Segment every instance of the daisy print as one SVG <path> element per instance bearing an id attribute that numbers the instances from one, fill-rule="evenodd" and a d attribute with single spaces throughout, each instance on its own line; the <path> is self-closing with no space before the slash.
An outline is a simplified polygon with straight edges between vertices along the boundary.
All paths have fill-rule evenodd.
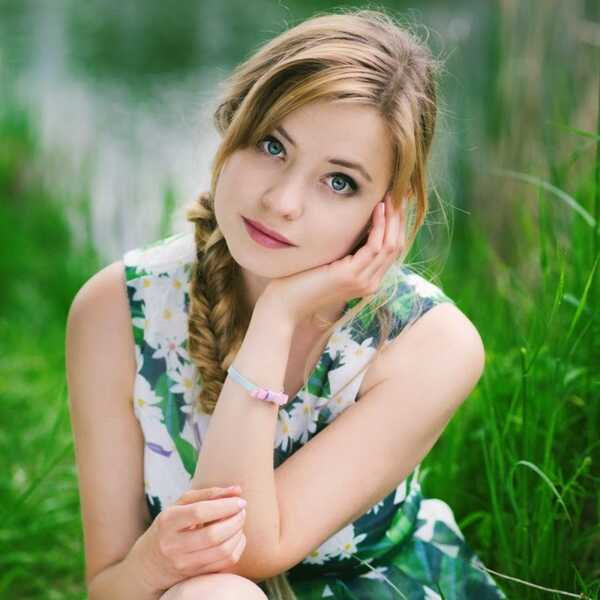
<path id="1" fill-rule="evenodd" d="M 350 558 L 357 550 L 357 545 L 366 538 L 366 533 L 355 535 L 355 529 L 353 524 L 351 523 L 330 537 L 311 553 L 302 561 L 306 564 L 322 564 L 331 558 L 344 559 Z"/>
<path id="2" fill-rule="evenodd" d="M 138 268 L 150 274 L 157 275 L 163 273 L 166 268 L 174 264 L 178 266 L 194 260 L 195 256 L 195 250 L 193 246 L 190 242 L 191 234 L 186 232 L 181 232 L 130 251 L 126 254 L 132 264 L 136 264 Z"/>
<path id="3" fill-rule="evenodd" d="M 132 300 L 137 301 L 151 302 L 162 301 L 168 290 L 168 277 L 160 276 L 156 276 L 144 273 L 135 278 L 128 281 L 128 286 L 135 290 L 133 295 Z"/>
<path id="4" fill-rule="evenodd" d="M 368 536 L 364 533 L 355 535 L 355 526 L 351 523 L 345 527 L 332 538 L 332 543 L 334 539 L 337 546 L 337 557 L 344 559 L 349 558 L 357 551 L 357 545 Z"/>
<path id="5" fill-rule="evenodd" d="M 184 360 L 184 362 L 177 362 L 174 368 L 167 369 L 168 378 L 174 383 L 168 390 L 173 393 L 183 394 L 183 398 L 186 406 L 181 408 L 182 412 L 191 413 L 194 407 L 199 388 L 197 384 L 198 370 L 195 364 Z"/>
<path id="6" fill-rule="evenodd" d="M 140 421 L 150 419 L 154 419 L 162 422 L 163 416 L 160 406 L 160 402 L 162 401 L 162 397 L 156 394 L 154 390 L 145 377 L 138 372 L 134 387 L 134 412 Z"/>
<path id="7" fill-rule="evenodd" d="M 165 305 L 148 317 L 149 325 L 147 331 L 147 337 L 151 346 L 155 349 L 152 358 L 156 359 L 165 358 L 168 372 L 176 369 L 182 361 L 189 361 L 190 357 L 185 346 L 187 330 L 187 317 L 184 312 Z"/>
<path id="8" fill-rule="evenodd" d="M 176 236 L 128 257 L 126 273 L 136 347 L 137 372 L 133 398 L 136 416 L 140 423 L 144 438 L 144 475 L 146 499 L 153 517 L 178 499 L 191 485 L 191 474 L 209 427 L 211 415 L 204 413 L 197 399 L 202 384 L 197 367 L 190 359 L 188 348 L 188 307 L 190 279 L 196 258 L 194 235 Z M 419 598 L 440 599 L 435 586 L 451 580 L 459 573 L 475 583 L 488 583 L 481 565 L 465 560 L 472 556 L 456 532 L 453 514 L 446 504 L 430 502 L 421 496 L 418 466 L 384 498 L 373 504 L 363 515 L 334 534 L 293 567 L 293 575 L 298 575 L 299 591 L 306 590 L 306 598 L 338 597 L 343 591 L 329 582 L 339 567 L 343 582 L 358 598 L 364 590 L 373 590 L 373 597 L 404 597 L 390 580 L 398 578 L 398 570 L 426 567 L 425 559 L 430 555 L 444 560 L 444 572 L 413 584 Z M 329 339 L 309 385 L 278 412 L 273 443 L 275 464 L 281 464 L 355 401 L 368 362 L 372 359 L 374 338 L 367 319 L 359 318 L 336 330 Z M 401 321 L 412 320 L 445 298 L 442 291 L 408 269 L 397 268 L 394 273 L 397 291 L 389 305 Z M 404 542 L 413 536 L 423 556 L 406 558 Z M 365 565 L 383 552 L 386 561 L 375 560 L 368 570 Z M 165 421 L 168 410 L 173 421 Z"/>
<path id="9" fill-rule="evenodd" d="M 327 345 L 327 350 L 332 359 L 336 357 L 338 352 L 343 350 L 347 343 L 350 335 L 346 332 L 339 330 L 333 333 Z"/>
<path id="10" fill-rule="evenodd" d="M 399 504 L 405 500 L 407 496 L 407 479 L 405 479 L 396 487 L 395 495 L 393 500 L 393 504 Z"/>
<path id="11" fill-rule="evenodd" d="M 136 344 L 135 347 L 136 362 L 137 368 L 137 373 L 141 373 L 144 363 L 144 357 L 142 352 L 140 346 Z"/>
<path id="12" fill-rule="evenodd" d="M 280 410 L 278 416 L 276 427 L 276 438 L 275 447 L 280 448 L 285 452 L 292 443 L 292 420 L 289 414 L 286 410 Z"/>
<path id="13" fill-rule="evenodd" d="M 190 478 L 182 463 L 181 459 L 165 427 L 152 427 L 150 423 L 144 430 L 145 438 L 145 475 L 147 482 L 149 495 L 159 497 L 163 509 L 167 506 L 176 502 L 179 497 L 190 487 Z"/>
<path id="14" fill-rule="evenodd" d="M 385 502 L 385 498 L 384 498 L 373 505 L 365 514 L 377 514 Z"/>
<path id="15" fill-rule="evenodd" d="M 440 289 L 416 273 L 408 273 L 405 278 L 406 283 L 420 296 L 430 298 L 436 298 L 440 293 Z"/>
<path id="16" fill-rule="evenodd" d="M 316 431 L 319 412 L 316 405 L 320 398 L 308 392 L 302 391 L 299 395 L 300 401 L 296 401 L 292 406 L 290 413 L 290 417 L 292 425 L 291 429 L 292 433 L 300 433 L 299 438 L 302 443 L 306 442 L 311 434 Z"/>

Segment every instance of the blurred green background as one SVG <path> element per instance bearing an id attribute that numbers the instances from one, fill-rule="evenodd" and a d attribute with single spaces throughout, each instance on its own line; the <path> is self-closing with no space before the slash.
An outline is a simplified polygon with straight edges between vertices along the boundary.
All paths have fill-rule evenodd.
<path id="1" fill-rule="evenodd" d="M 419 24 L 433 51 L 446 59 L 436 142 L 431 162 L 430 214 L 408 259 L 435 279 L 478 327 L 486 348 L 486 372 L 423 463 L 423 493 L 449 502 L 468 541 L 511 599 L 600 597 L 600 281 L 600 3 L 596 0 L 471 0 L 335 4 L 313 0 L 180 2 L 92 0 L 0 0 L 0 418 L 0 454 L 5 476 L 0 480 L 0 598 L 84 598 L 82 534 L 64 366 L 64 339 L 67 311 L 77 290 L 92 274 L 134 247 L 188 227 L 180 209 L 199 190 L 209 187 L 209 165 L 219 140 L 210 120 L 219 81 L 264 41 L 318 11 L 348 6 L 380 8 Z"/>

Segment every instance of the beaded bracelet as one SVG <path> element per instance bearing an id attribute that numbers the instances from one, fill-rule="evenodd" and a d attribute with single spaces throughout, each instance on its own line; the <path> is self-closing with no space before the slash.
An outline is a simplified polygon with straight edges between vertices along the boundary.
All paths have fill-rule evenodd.
<path id="1" fill-rule="evenodd" d="M 228 369 L 228 373 L 232 378 L 233 380 L 242 385 L 245 389 L 249 391 L 252 397 L 272 402 L 280 406 L 288 402 L 288 395 L 265 388 L 262 388 L 254 384 L 242 375 L 231 365 Z"/>

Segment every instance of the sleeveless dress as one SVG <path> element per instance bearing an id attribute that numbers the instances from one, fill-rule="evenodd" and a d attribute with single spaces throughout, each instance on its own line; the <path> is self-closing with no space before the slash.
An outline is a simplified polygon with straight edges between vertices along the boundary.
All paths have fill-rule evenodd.
<path id="1" fill-rule="evenodd" d="M 419 483 L 420 463 L 392 492 L 374 505 L 359 518 L 330 537 L 285 574 L 299 600 L 336 599 L 454 599 L 493 600 L 507 598 L 467 543 L 457 525 L 451 509 L 443 500 L 423 497 Z M 199 452 L 211 418 L 193 404 L 201 386 L 199 372 L 187 353 L 188 286 L 196 254 L 193 232 L 180 233 L 125 252 L 123 262 L 136 352 L 137 370 L 133 393 L 133 409 L 142 429 L 145 442 L 144 457 L 145 494 L 152 519 L 190 488 Z M 378 337 L 369 319 L 354 319 L 332 335 L 311 376 L 308 386 L 279 410 L 274 447 L 274 469 L 325 427 L 354 402 L 365 371 L 334 401 L 329 400 L 360 369 L 373 353 Z M 454 302 L 437 287 L 402 264 L 391 268 L 386 275 L 399 278 L 396 292 L 391 305 L 401 318 L 398 325 L 389 335 L 388 340 L 398 335 L 408 320 L 414 320 L 441 302 Z M 360 299 L 354 299 L 347 304 L 345 311 Z"/>

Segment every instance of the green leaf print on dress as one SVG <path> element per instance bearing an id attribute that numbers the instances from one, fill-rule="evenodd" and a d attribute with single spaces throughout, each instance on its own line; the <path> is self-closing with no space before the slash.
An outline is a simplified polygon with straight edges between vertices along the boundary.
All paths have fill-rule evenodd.
<path id="1" fill-rule="evenodd" d="M 392 598 L 427 599 L 500 599 L 507 598 L 485 570 L 462 536 L 449 506 L 440 499 L 423 498 L 419 481 L 420 464 L 393 490 L 353 522 L 332 535 L 286 573 L 299 600 Z M 190 488 L 191 480 L 211 418 L 194 403 L 202 384 L 197 368 L 187 353 L 187 322 L 191 273 L 196 256 L 193 232 L 177 234 L 125 253 L 123 259 L 135 346 L 137 370 L 133 393 L 133 409 L 144 436 L 144 475 L 146 502 L 153 518 Z M 305 388 L 278 411 L 274 447 L 274 469 L 280 465 L 355 402 L 364 371 L 334 399 L 337 392 L 370 360 L 379 341 L 377 322 L 370 311 L 364 311 L 358 318 L 333 332 Z M 407 325 L 441 302 L 453 302 L 443 291 L 403 265 L 391 268 L 385 278 L 397 285 L 390 305 L 400 320 L 388 337 L 389 342 Z M 354 299 L 347 303 L 347 310 L 361 299 Z"/>

